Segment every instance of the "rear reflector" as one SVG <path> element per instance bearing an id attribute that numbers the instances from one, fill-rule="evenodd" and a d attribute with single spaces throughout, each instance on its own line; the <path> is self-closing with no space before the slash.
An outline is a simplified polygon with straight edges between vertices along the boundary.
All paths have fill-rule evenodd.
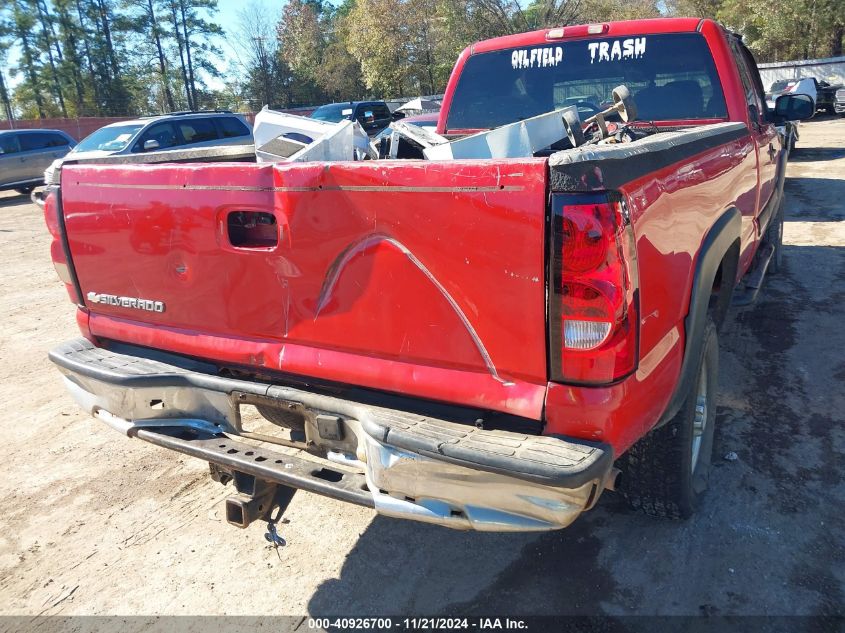
<path id="1" fill-rule="evenodd" d="M 555 195 L 552 199 L 552 220 L 549 317 L 550 363 L 551 380 L 584 384 L 605 384 L 616 381 L 636 370 L 638 337 L 637 316 L 637 283 L 632 230 L 622 197 L 603 195 Z"/>

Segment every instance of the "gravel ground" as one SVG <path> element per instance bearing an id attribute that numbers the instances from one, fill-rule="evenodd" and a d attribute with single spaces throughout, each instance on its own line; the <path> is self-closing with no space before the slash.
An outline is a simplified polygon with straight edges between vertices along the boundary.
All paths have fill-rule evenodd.
<path id="1" fill-rule="evenodd" d="M 378 517 L 371 511 L 301 492 L 294 498 L 281 531 L 288 544 L 277 553 L 264 541 L 262 524 L 241 531 L 225 524 L 221 503 L 230 490 L 208 480 L 206 464 L 121 436 L 78 411 L 45 355 L 52 346 L 78 334 L 71 305 L 49 262 L 49 237 L 40 212 L 26 197 L 0 193 L 0 398 L 16 410 L 0 428 L 0 459 L 4 464 L 0 493 L 6 504 L 0 539 L 0 614 L 339 614 L 346 615 L 462 613 L 662 615 L 845 614 L 845 485 L 842 474 L 845 426 L 845 119 L 828 119 L 802 124 L 799 148 L 788 167 L 783 275 L 769 278 L 755 306 L 735 311 L 721 338 L 720 385 L 715 463 L 710 492 L 699 515 L 687 522 L 659 521 L 628 512 L 612 493 L 566 531 L 536 535 L 465 533 Z M 731 451 L 739 457 L 733 462 L 722 457 Z"/>

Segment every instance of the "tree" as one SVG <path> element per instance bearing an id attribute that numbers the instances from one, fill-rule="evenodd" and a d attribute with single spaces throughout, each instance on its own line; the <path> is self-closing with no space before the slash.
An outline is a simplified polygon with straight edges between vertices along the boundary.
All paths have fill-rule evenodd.
<path id="1" fill-rule="evenodd" d="M 743 34 L 745 42 L 761 62 L 816 58 L 831 56 L 842 50 L 842 35 L 845 28 L 845 14 L 841 0 L 795 0 L 789 3 L 776 5 L 763 0 L 724 0 L 717 12 L 718 18 L 731 28 Z"/>
<path id="2" fill-rule="evenodd" d="M 163 41 L 167 34 L 164 30 L 156 12 L 158 3 L 153 0 L 129 0 L 126 5 L 136 9 L 137 13 L 133 22 L 133 27 L 141 34 L 152 43 L 154 55 L 158 65 L 158 78 L 164 97 L 166 108 L 170 111 L 175 111 L 176 107 L 170 84 L 171 82 L 168 70 L 168 62 L 164 48 Z"/>
<path id="3" fill-rule="evenodd" d="M 7 52 L 10 46 L 12 29 L 11 24 L 6 18 L 5 14 L 0 12 L 0 101 L 2 101 L 3 111 L 7 120 L 11 122 L 14 118 L 10 97 L 6 84 L 5 73 L 5 69 L 7 61 Z"/>
<path id="4" fill-rule="evenodd" d="M 408 32 L 408 13 L 406 0 L 357 0 L 349 15 L 348 39 L 345 45 L 360 64 L 366 87 L 378 94 L 401 97 L 408 93 L 410 88 L 408 80 L 411 68 Z"/>
<path id="5" fill-rule="evenodd" d="M 113 115 L 128 114 L 132 112 L 131 96 L 126 84 L 126 79 L 120 67 L 126 62 L 127 55 L 123 47 L 126 35 L 123 16 L 118 14 L 113 4 L 113 0 L 76 0 L 76 7 L 86 55 L 91 73 L 91 82 L 98 113 Z"/>
<path id="6" fill-rule="evenodd" d="M 321 91 L 328 99 L 336 102 L 360 99 L 365 95 L 365 87 L 359 63 L 349 50 L 346 43 L 349 37 L 349 15 L 354 5 L 354 0 L 346 0 L 335 9 L 329 5 L 323 12 L 322 28 L 326 44 L 322 51 L 322 56 L 315 75 L 315 79 Z"/>
<path id="7" fill-rule="evenodd" d="M 238 61 L 245 78 L 243 89 L 246 94 L 253 97 L 250 101 L 258 109 L 264 105 L 287 106 L 290 102 L 285 79 L 290 73 L 280 56 L 279 39 L 276 32 L 279 19 L 270 21 L 268 17 L 272 11 L 262 2 L 254 0 L 239 12 L 237 34 L 234 47 L 239 57 Z"/>
<path id="8" fill-rule="evenodd" d="M 45 103 L 40 90 L 39 76 L 41 68 L 36 52 L 31 34 L 35 24 L 34 18 L 22 0 L 12 0 L 12 15 L 14 32 L 21 46 L 22 54 L 19 63 L 19 68 L 26 77 L 22 90 L 30 93 L 35 103 L 38 118 L 46 118 Z"/>
<path id="9" fill-rule="evenodd" d="M 63 53 L 59 63 L 60 73 L 63 78 L 71 87 L 71 93 L 73 97 L 72 111 L 77 116 L 87 114 L 90 106 L 86 98 L 85 93 L 83 61 L 78 46 L 80 29 L 71 16 L 70 0 L 53 0 L 53 6 L 56 13 L 56 20 L 58 27 L 58 35 L 56 39 L 60 42 Z"/>
<path id="10" fill-rule="evenodd" d="M 278 29 L 278 36 L 280 43 L 280 52 L 282 60 L 291 71 L 292 77 L 290 90 L 292 103 L 305 104 L 321 101 L 324 95 L 317 81 L 317 76 L 323 56 L 326 43 L 321 19 L 322 5 L 319 0 L 289 0 L 283 10 Z"/>
<path id="11" fill-rule="evenodd" d="M 212 38 L 224 35 L 222 28 L 217 24 L 204 18 L 203 13 L 213 18 L 217 11 L 217 0 L 166 0 L 179 57 L 183 84 L 189 110 L 199 109 L 199 94 L 197 86 L 204 87 L 198 80 L 196 70 L 201 69 L 212 76 L 219 77 L 220 73 L 209 58 L 222 56 L 219 48 L 211 43 Z"/>
<path id="12" fill-rule="evenodd" d="M 53 27 L 52 18 L 43 0 L 34 0 L 35 7 L 41 28 L 40 32 L 40 36 L 37 40 L 39 49 L 46 50 L 48 58 L 51 78 L 55 96 L 59 102 L 63 118 L 67 118 L 68 114 L 58 73 L 56 59 L 53 54 L 54 47 L 60 62 L 62 58 L 62 54 L 55 37 L 55 32 Z"/>

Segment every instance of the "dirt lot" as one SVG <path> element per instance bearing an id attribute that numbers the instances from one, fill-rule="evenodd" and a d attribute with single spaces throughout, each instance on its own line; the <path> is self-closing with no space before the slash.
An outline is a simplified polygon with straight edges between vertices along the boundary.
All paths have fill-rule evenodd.
<path id="1" fill-rule="evenodd" d="M 1 495 L 4 502 L 0 549 L 0 614 L 428 614 L 448 612 L 466 614 L 845 614 L 845 482 L 842 475 L 845 446 L 845 170 L 845 119 L 816 121 L 803 125 L 799 149 L 788 167 L 784 275 L 769 279 L 756 305 L 736 312 L 721 340 L 721 390 L 712 489 L 700 514 L 689 522 L 660 521 L 629 513 L 612 494 L 566 531 L 537 536 L 464 533 L 377 517 L 372 511 L 298 492 L 281 532 L 289 543 L 278 555 L 263 539 L 263 524 L 240 532 L 221 518 L 222 500 L 230 490 L 208 480 L 204 464 L 122 436 L 79 412 L 45 356 L 52 346 L 78 334 L 70 303 L 50 263 L 48 236 L 41 214 L 24 196 L 0 193 L 0 399 L 8 408 L 6 423 L 0 426 Z M 731 450 L 739 456 L 735 462 L 722 459 Z"/>

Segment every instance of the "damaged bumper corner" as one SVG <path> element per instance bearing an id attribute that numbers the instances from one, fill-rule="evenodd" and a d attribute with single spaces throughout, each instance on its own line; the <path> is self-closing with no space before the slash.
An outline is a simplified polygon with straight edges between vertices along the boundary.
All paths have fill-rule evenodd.
<path id="1" fill-rule="evenodd" d="M 491 431 L 396 410 L 386 409 L 292 388 L 221 377 L 197 367 L 144 357 L 142 349 L 105 350 L 81 338 L 51 351 L 50 358 L 58 366 L 72 395 L 86 411 L 121 433 L 204 460 L 226 472 L 248 474 L 260 480 L 304 490 L 369 507 L 383 515 L 431 523 L 452 528 L 491 531 L 534 531 L 564 528 L 594 504 L 612 477 L 612 451 L 607 446 L 577 440 Z M 303 411 L 310 450 L 291 455 L 249 443 L 241 434 L 238 401 L 243 394 Z M 341 425 L 341 432 L 321 434 L 316 419 L 328 415 Z"/>

